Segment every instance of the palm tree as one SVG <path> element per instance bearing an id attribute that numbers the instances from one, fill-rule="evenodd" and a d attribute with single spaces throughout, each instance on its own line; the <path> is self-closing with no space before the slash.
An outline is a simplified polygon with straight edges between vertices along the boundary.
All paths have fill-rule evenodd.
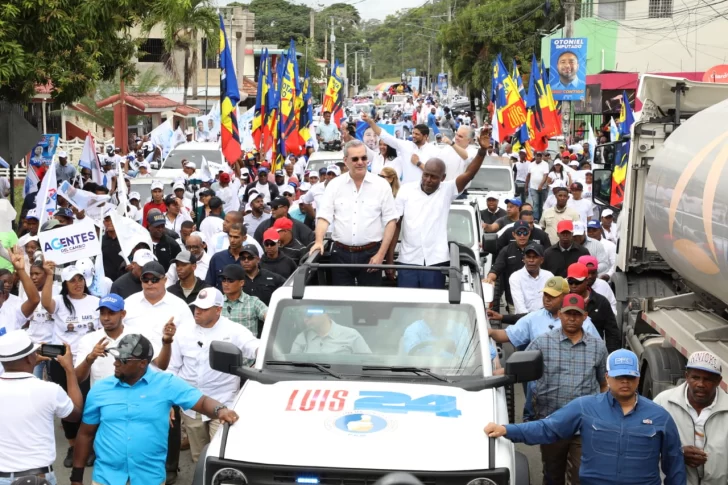
<path id="1" fill-rule="evenodd" d="M 211 5 L 210 0 L 188 0 L 184 2 L 179 2 L 174 6 L 170 6 L 164 2 L 154 2 L 150 15 L 146 17 L 142 26 L 147 35 L 156 24 L 163 24 L 164 48 L 169 54 L 164 67 L 179 81 L 181 79 L 184 88 L 183 97 L 183 104 L 187 103 L 188 89 L 192 76 L 196 75 L 197 59 L 197 32 L 203 32 L 208 40 L 208 45 L 216 46 L 219 42 L 219 20 L 215 10 Z M 181 74 L 174 55 L 174 51 L 183 51 L 184 59 Z"/>

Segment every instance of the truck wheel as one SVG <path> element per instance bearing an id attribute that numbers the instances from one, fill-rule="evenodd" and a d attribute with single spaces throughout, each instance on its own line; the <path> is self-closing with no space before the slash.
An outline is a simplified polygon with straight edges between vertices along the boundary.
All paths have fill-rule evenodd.
<path id="1" fill-rule="evenodd" d="M 677 383 L 684 375 L 686 362 L 686 358 L 680 354 L 677 350 L 671 347 L 667 348 L 662 346 L 662 337 L 645 342 L 644 352 L 641 357 L 641 371 L 640 394 L 651 400 L 663 391 L 674 387 Z"/>
<path id="2" fill-rule="evenodd" d="M 530 472 L 528 460 L 526 456 L 522 453 L 517 451 L 515 453 L 515 470 L 516 474 L 515 485 L 530 485 Z"/>

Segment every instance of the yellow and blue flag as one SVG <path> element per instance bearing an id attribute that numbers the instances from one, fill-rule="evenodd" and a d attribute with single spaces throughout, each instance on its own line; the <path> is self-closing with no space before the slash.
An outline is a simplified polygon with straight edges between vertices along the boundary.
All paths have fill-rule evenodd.
<path id="1" fill-rule="evenodd" d="M 499 142 L 501 143 L 514 134 L 527 120 L 527 114 L 525 104 L 519 93 L 517 85 L 506 69 L 501 57 L 499 53 L 494 64 L 493 72 L 495 87 L 495 102 L 497 106 L 497 116 L 495 121 L 498 123 Z"/>
<path id="2" fill-rule="evenodd" d="M 620 139 L 630 135 L 632 125 L 634 124 L 634 115 L 629 102 L 629 98 L 626 89 L 623 93 L 621 104 L 620 115 L 618 122 L 618 130 Z"/>
<path id="3" fill-rule="evenodd" d="M 220 74 L 221 142 L 223 155 L 230 164 L 235 163 L 240 157 L 242 153 L 236 111 L 240 97 L 231 52 L 225 31 L 223 19 L 220 14 Z"/>
<path id="4" fill-rule="evenodd" d="M 300 112 L 299 131 L 299 135 L 304 144 L 310 140 L 312 136 L 310 130 L 311 124 L 313 117 L 313 111 L 312 96 L 310 84 L 310 76 L 308 70 L 306 71 L 302 86 L 302 97 L 303 105 Z"/>
<path id="5" fill-rule="evenodd" d="M 262 147 L 264 128 L 264 122 L 266 114 L 266 104 L 267 94 L 269 87 L 267 83 L 267 75 L 270 61 L 268 57 L 268 51 L 265 47 L 261 54 L 259 65 L 259 70 L 257 92 L 256 102 L 252 127 L 252 135 L 255 147 L 260 150 Z"/>

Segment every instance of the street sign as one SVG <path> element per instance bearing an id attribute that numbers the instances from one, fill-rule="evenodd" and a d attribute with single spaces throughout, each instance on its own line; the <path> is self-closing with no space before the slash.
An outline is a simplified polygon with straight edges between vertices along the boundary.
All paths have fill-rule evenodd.
<path id="1" fill-rule="evenodd" d="M 0 156 L 13 166 L 16 166 L 22 158 L 32 150 L 42 138 L 42 134 L 26 120 L 22 113 L 22 106 L 5 102 L 0 102 Z"/>

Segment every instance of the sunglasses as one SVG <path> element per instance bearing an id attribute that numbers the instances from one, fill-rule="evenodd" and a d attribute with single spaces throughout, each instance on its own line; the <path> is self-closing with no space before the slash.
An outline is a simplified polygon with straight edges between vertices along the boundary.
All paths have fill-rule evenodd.
<path id="1" fill-rule="evenodd" d="M 514 233 L 518 236 L 525 236 L 529 235 L 530 231 L 526 230 L 519 230 Z"/>
<path id="2" fill-rule="evenodd" d="M 569 285 L 578 285 L 584 282 L 586 280 L 581 280 L 574 278 L 569 278 L 568 277 L 567 282 Z"/>
<path id="3" fill-rule="evenodd" d="M 351 156 L 350 161 L 355 163 L 361 160 L 365 162 L 368 161 L 368 156 L 366 155 L 359 157 L 352 157 Z"/>
<path id="4" fill-rule="evenodd" d="M 241 256 L 241 260 L 244 261 L 251 261 L 255 260 L 255 257 L 251 256 Z"/>
<path id="5" fill-rule="evenodd" d="M 193 251 L 201 249 L 201 247 L 196 245 L 186 245 L 185 248 L 189 251 Z"/>
<path id="6" fill-rule="evenodd" d="M 265 241 L 264 244 L 264 246 L 268 247 L 272 247 L 277 245 L 279 243 L 272 241 Z"/>
<path id="7" fill-rule="evenodd" d="M 122 365 L 124 365 L 128 363 L 130 361 L 140 361 L 144 359 L 134 358 L 121 358 L 115 357 L 115 360 L 119 361 Z"/>
<path id="8" fill-rule="evenodd" d="M 221 282 L 224 283 L 231 283 L 236 282 L 241 280 L 236 280 L 231 278 L 223 277 L 221 277 Z"/>
<path id="9" fill-rule="evenodd" d="M 147 278 L 142 277 L 141 280 L 142 283 L 149 283 L 156 284 L 162 279 L 157 277 Z"/>

